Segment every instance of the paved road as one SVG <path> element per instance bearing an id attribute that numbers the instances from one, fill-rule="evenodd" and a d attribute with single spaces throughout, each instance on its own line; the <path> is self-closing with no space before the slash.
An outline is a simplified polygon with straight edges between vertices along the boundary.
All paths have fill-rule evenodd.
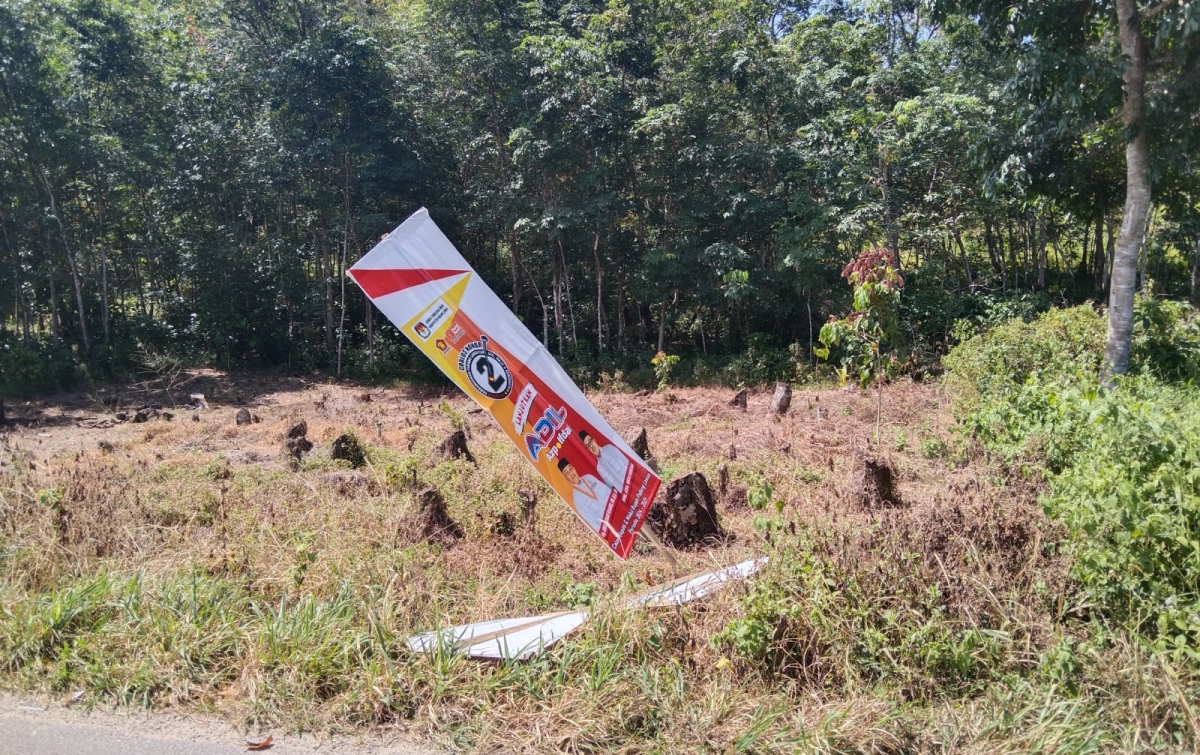
<path id="1" fill-rule="evenodd" d="M 167 713 L 141 714 L 87 713 L 53 705 L 43 708 L 41 703 L 25 698 L 0 695 L 0 755 L 232 755 L 246 752 L 245 739 L 226 722 L 204 720 Z M 435 755 L 436 751 L 399 738 L 377 737 L 367 739 L 302 737 L 273 732 L 273 746 L 265 752 L 276 755 Z"/>

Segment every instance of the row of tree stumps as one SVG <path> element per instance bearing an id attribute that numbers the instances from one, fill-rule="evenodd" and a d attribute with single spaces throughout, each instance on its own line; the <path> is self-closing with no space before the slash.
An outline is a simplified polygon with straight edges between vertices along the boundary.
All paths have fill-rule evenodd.
<path id="1" fill-rule="evenodd" d="M 721 525 L 718 506 L 734 509 L 747 505 L 747 489 L 732 483 L 727 463 L 718 469 L 718 484 L 715 493 L 703 473 L 693 472 L 668 482 L 651 506 L 645 522 L 662 543 L 671 548 L 684 550 L 730 542 L 731 536 Z M 894 470 L 891 463 L 856 450 L 853 455 L 848 485 L 850 496 L 859 506 L 897 505 Z M 443 495 L 434 487 L 423 487 L 414 494 L 417 507 L 412 536 L 429 543 L 450 544 L 464 537 L 464 530 L 450 515 Z M 502 537 L 533 537 L 538 499 L 535 492 L 523 490 L 519 492 L 520 506 L 519 518 L 508 512 L 502 513 L 490 527 L 492 534 Z M 466 433 L 462 429 L 454 431 L 433 449 L 433 461 L 460 460 L 478 464 L 468 446 Z M 357 469 L 365 464 L 365 451 L 353 434 L 345 433 L 333 441 L 330 457 L 345 460 Z M 285 442 L 288 452 L 298 460 L 314 446 L 307 438 L 307 423 L 300 419 L 289 427 Z M 792 400 L 792 386 L 782 382 L 776 384 L 769 410 L 777 419 L 787 414 Z M 643 427 L 629 445 L 656 472 L 658 464 L 649 447 L 647 430 Z M 748 411 L 748 389 L 742 389 L 733 396 L 728 405 L 743 411 Z M 412 486 L 418 486 L 414 469 Z"/>
<path id="2" fill-rule="evenodd" d="M 645 523 L 667 547 L 682 550 L 728 542 L 731 537 L 721 525 L 717 502 L 735 508 L 746 503 L 746 489 L 731 483 L 727 465 L 722 465 L 716 495 L 701 472 L 693 472 L 669 482 L 652 504 Z M 417 493 L 417 528 L 425 541 L 447 543 L 463 538 L 463 529 L 448 514 L 444 497 L 435 488 L 426 488 Z M 474 464 L 475 460 L 467 446 L 465 434 L 460 430 L 454 432 L 435 448 L 435 456 L 441 459 L 464 459 Z M 787 383 L 778 383 L 769 410 L 776 416 L 785 415 L 790 406 L 792 391 Z M 657 471 L 658 465 L 649 447 L 647 430 L 643 427 L 630 443 L 632 449 L 650 466 Z M 525 530 L 532 530 L 535 518 L 536 494 L 522 490 L 522 517 Z M 515 526 L 511 515 L 503 516 L 492 527 L 496 534 L 507 535 Z M 729 402 L 731 406 L 746 411 L 748 407 L 748 389 L 742 389 Z"/>

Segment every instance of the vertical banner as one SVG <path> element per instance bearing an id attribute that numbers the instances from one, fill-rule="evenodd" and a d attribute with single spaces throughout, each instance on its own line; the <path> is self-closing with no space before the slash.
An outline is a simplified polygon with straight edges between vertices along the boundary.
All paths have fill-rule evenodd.
<path id="1" fill-rule="evenodd" d="M 552 356 L 472 269 L 424 210 L 420 209 L 350 268 L 348 273 L 385 316 L 471 398 L 488 411 L 517 448 L 585 524 L 622 560 L 628 557 L 661 481 L 599 414 Z"/>

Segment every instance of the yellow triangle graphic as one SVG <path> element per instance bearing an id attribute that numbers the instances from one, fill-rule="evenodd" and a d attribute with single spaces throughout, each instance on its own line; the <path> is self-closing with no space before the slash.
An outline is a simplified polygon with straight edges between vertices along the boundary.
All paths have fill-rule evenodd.
<path id="1" fill-rule="evenodd" d="M 469 272 L 437 299 L 431 303 L 405 325 L 403 329 L 405 333 L 412 333 L 417 323 L 429 316 L 436 307 L 443 304 L 450 309 L 449 314 L 439 319 L 435 327 L 436 334 L 441 335 L 449 326 L 454 314 L 458 311 L 468 283 L 471 277 Z"/>

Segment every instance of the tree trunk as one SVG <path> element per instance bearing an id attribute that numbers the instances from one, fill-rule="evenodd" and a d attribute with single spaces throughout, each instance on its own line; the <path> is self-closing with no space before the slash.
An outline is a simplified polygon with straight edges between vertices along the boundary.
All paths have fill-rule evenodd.
<path id="1" fill-rule="evenodd" d="M 1047 245 L 1044 216 L 1040 215 L 1037 218 L 1037 245 L 1036 249 L 1037 257 L 1036 263 L 1037 267 L 1037 290 L 1045 290 L 1045 275 L 1047 252 Z"/>
<path id="2" fill-rule="evenodd" d="M 1003 259 L 997 256 L 996 240 L 990 223 L 985 223 L 985 243 L 988 250 L 989 260 L 994 273 L 1003 277 Z"/>
<path id="3" fill-rule="evenodd" d="M 888 166 L 885 161 L 882 166 L 880 183 L 884 208 L 886 239 L 887 248 L 891 253 L 897 270 L 901 269 L 898 246 L 899 229 L 894 217 L 892 199 L 890 190 Z"/>
<path id="4" fill-rule="evenodd" d="M 1194 260 L 1191 273 L 1190 284 L 1190 297 L 1193 302 L 1197 302 L 1197 290 L 1200 277 L 1200 229 L 1196 231 Z"/>
<path id="5" fill-rule="evenodd" d="M 1016 232 L 1009 222 L 1007 230 L 1010 263 L 1012 268 L 1011 289 L 1015 291 L 1020 289 L 1020 266 L 1017 248 Z"/>
<path id="6" fill-rule="evenodd" d="M 1132 336 L 1134 299 L 1138 259 L 1151 200 L 1151 187 L 1149 181 L 1149 143 L 1142 121 L 1147 65 L 1147 43 L 1141 31 L 1135 0 L 1116 0 L 1121 51 L 1128 61 L 1124 74 L 1124 104 L 1122 118 L 1129 140 L 1126 144 L 1127 189 L 1121 228 L 1112 265 L 1111 286 L 1108 311 L 1108 327 L 1104 357 L 1104 382 L 1109 385 L 1113 376 L 1126 374 L 1128 368 Z"/>
<path id="7" fill-rule="evenodd" d="M 322 243 L 322 257 L 323 267 L 325 308 L 324 315 L 324 325 L 326 346 L 327 352 L 333 352 L 335 348 L 334 327 L 334 312 L 333 269 L 332 255 L 327 245 Z"/>
<path id="8" fill-rule="evenodd" d="M 617 278 L 617 347 L 620 352 L 624 353 L 626 346 L 626 323 L 625 300 L 625 291 L 624 286 L 620 277 Z"/>
<path id="9" fill-rule="evenodd" d="M 59 214 L 55 196 L 47 176 L 43 170 L 41 175 L 50 205 L 50 212 L 59 230 L 62 246 L 67 259 L 72 279 L 80 327 L 81 345 L 90 363 L 93 355 L 86 320 L 86 311 L 82 295 L 82 285 L 75 256 L 72 251 L 65 227 Z"/>
<path id="10" fill-rule="evenodd" d="M 811 305 L 811 297 L 806 295 L 805 299 L 807 314 L 809 342 L 809 358 L 815 371 L 817 364 L 817 360 L 814 349 L 815 344 L 814 339 L 814 324 Z"/>
<path id="11" fill-rule="evenodd" d="M 1152 205 L 1147 212 L 1146 227 L 1143 233 L 1142 238 L 1143 242 L 1139 253 L 1138 276 L 1135 292 L 1141 292 L 1146 285 L 1148 273 L 1148 263 L 1149 245 L 1146 240 L 1151 236 L 1155 214 Z"/>
<path id="12" fill-rule="evenodd" d="M 51 333 L 54 338 L 61 338 L 61 323 L 58 308 L 58 299 L 53 266 L 48 253 L 47 257 L 48 265 L 48 276 L 50 304 L 50 321 Z"/>
<path id="13" fill-rule="evenodd" d="M 666 322 L 667 316 L 668 304 L 665 299 L 661 304 L 657 343 L 657 352 L 664 352 Z"/>
<path id="14" fill-rule="evenodd" d="M 1103 266 L 1101 272 L 1103 294 L 1106 299 L 1111 288 L 1111 274 L 1113 262 L 1115 255 L 1116 241 L 1117 235 L 1114 229 L 1115 223 L 1112 217 L 1106 217 L 1105 221 L 1106 229 L 1106 249 Z"/>
<path id="15" fill-rule="evenodd" d="M 369 364 L 373 364 L 374 358 L 374 307 L 369 298 L 364 297 L 364 320 L 366 331 Z"/>
<path id="16" fill-rule="evenodd" d="M 520 259 L 518 253 L 515 227 L 509 229 L 509 242 L 510 272 L 512 279 L 512 311 L 518 315 L 520 303 L 522 288 L 520 281 Z"/>
<path id="17" fill-rule="evenodd" d="M 600 235 L 597 231 L 594 236 L 593 255 L 596 273 L 596 285 L 597 343 L 599 352 L 603 352 L 607 340 L 606 333 L 606 321 L 603 294 L 603 270 L 598 252 Z"/>
<path id="18" fill-rule="evenodd" d="M 100 245 L 101 277 L 102 305 L 102 319 L 104 339 L 104 344 L 107 346 L 111 344 L 111 340 L 109 306 L 108 275 L 107 255 L 103 240 Z"/>
<path id="19" fill-rule="evenodd" d="M 66 241 L 64 233 L 63 242 L 69 265 L 79 320 L 81 345 L 89 362 L 91 362 L 93 356 L 91 342 L 87 326 L 85 305 L 82 295 L 82 282 L 79 274 L 77 262 L 75 257 Z"/>
<path id="20" fill-rule="evenodd" d="M 967 281 L 968 289 L 974 292 L 975 285 L 971 268 L 968 254 L 958 229 L 953 230 L 953 238 L 959 249 L 961 254 Z"/>
<path id="21" fill-rule="evenodd" d="M 563 319 L 562 312 L 562 284 L 560 267 L 551 252 L 552 272 L 552 292 L 554 311 L 554 323 L 558 346 L 558 352 L 560 356 L 564 353 Z"/>
<path id="22" fill-rule="evenodd" d="M 338 275 L 340 282 L 340 294 L 339 317 L 337 331 L 336 375 L 340 377 L 342 366 L 342 358 L 343 354 L 346 311 L 346 277 L 345 272 L 349 240 L 344 238 L 342 248 L 341 263 Z"/>
<path id="23" fill-rule="evenodd" d="M 1105 252 L 1103 230 L 1103 218 L 1097 217 L 1095 221 L 1095 242 L 1093 266 L 1096 277 L 1096 288 L 1102 290 L 1104 285 L 1105 257 Z"/>
<path id="24" fill-rule="evenodd" d="M 570 287 L 570 277 L 564 249 L 560 238 L 558 244 L 562 268 L 562 276 L 564 292 L 567 304 L 569 318 L 571 329 L 571 335 L 570 340 L 573 345 L 577 343 L 577 334 L 576 321 Z"/>
<path id="25" fill-rule="evenodd" d="M 340 287 L 339 316 L 337 331 L 337 348 L 336 373 L 339 378 L 341 373 L 345 338 L 346 300 L 346 271 L 348 256 L 348 248 L 355 239 L 352 221 L 350 188 L 352 168 L 349 157 L 347 152 L 343 152 L 343 221 L 342 246 L 338 276 Z"/>

